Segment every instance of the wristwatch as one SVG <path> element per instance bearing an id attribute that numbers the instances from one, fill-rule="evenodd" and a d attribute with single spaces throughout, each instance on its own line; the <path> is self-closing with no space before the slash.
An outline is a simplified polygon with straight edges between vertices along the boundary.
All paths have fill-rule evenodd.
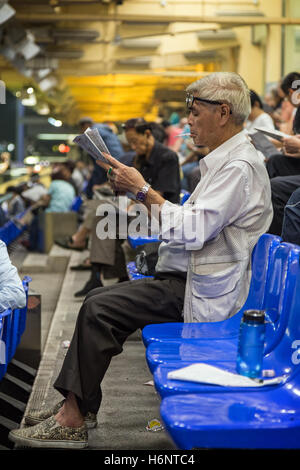
<path id="1" fill-rule="evenodd" d="M 141 201 L 139 202 L 144 202 L 145 200 L 150 187 L 150 184 L 146 183 L 137 193 L 136 196 L 136 200 Z"/>

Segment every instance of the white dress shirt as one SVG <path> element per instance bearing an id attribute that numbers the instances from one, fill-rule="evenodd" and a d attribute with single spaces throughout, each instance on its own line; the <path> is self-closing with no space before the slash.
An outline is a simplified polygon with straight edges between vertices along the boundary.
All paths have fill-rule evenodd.
<path id="1" fill-rule="evenodd" d="M 224 319 L 236 313 L 245 300 L 249 286 L 251 252 L 260 235 L 266 232 L 272 220 L 272 208 L 269 178 L 265 168 L 254 147 L 249 141 L 246 131 L 242 131 L 221 145 L 200 161 L 201 180 L 187 202 L 182 206 L 176 206 L 166 201 L 161 208 L 161 236 L 163 241 L 160 246 L 158 263 L 156 269 L 161 272 L 172 271 L 187 271 L 188 275 L 184 314 L 186 321 L 216 321 Z M 228 253 L 227 242 L 234 251 Z"/>
<path id="2" fill-rule="evenodd" d="M 256 128 L 263 128 L 267 129 L 271 131 L 276 129 L 275 128 L 274 123 L 272 117 L 268 114 L 264 112 L 264 113 L 260 114 L 257 118 L 252 121 L 248 120 L 246 123 L 246 128 L 249 133 L 250 134 L 255 133 L 257 132 Z"/>
<path id="3" fill-rule="evenodd" d="M 0 311 L 3 311 L 9 308 L 13 309 L 17 308 L 21 308 L 25 307 L 26 303 L 26 295 L 20 278 L 17 271 L 16 267 L 12 265 L 8 254 L 6 246 L 4 242 L 0 240 Z"/>

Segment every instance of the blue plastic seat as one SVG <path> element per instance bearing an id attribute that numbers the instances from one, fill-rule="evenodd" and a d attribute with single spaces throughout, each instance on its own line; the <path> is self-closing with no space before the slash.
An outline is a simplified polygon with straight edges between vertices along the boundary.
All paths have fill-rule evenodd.
<path id="1" fill-rule="evenodd" d="M 129 235 L 128 235 L 127 239 L 129 244 L 131 248 L 136 249 L 137 247 L 147 243 L 156 242 L 162 241 L 157 237 L 133 237 Z M 189 192 L 185 190 L 181 190 L 180 197 L 180 205 L 182 205 L 187 201 L 190 196 Z"/>
<path id="2" fill-rule="evenodd" d="M 82 198 L 80 196 L 76 196 L 73 200 L 71 207 L 71 210 L 75 212 L 78 212 L 83 202 Z"/>
<path id="3" fill-rule="evenodd" d="M 8 348 L 8 362 L 10 362 L 13 357 L 20 342 L 22 334 L 24 333 L 26 326 L 26 322 L 28 302 L 28 297 L 29 283 L 32 279 L 28 276 L 24 276 L 22 283 L 26 296 L 26 304 L 24 308 L 18 309 L 14 309 L 11 314 L 10 337 Z"/>
<path id="4" fill-rule="evenodd" d="M 300 386 L 294 388 L 293 383 L 287 382 L 284 387 L 251 393 L 215 394 L 200 395 L 198 394 L 170 396 L 162 400 L 160 412 L 162 420 L 168 432 L 178 449 L 208 448 L 274 449 L 300 449 L 300 417 L 299 398 L 296 393 Z"/>
<path id="5" fill-rule="evenodd" d="M 300 448 L 300 413 L 299 400 L 300 378 L 300 324 L 299 320 L 300 302 L 300 274 L 298 270 L 297 280 L 293 295 L 289 320 L 285 334 L 278 346 L 264 360 L 264 368 L 274 369 L 277 376 L 285 375 L 283 382 L 278 385 L 270 385 L 265 388 L 239 389 L 234 390 L 228 387 L 216 387 L 212 392 L 212 387 L 208 384 L 206 393 L 204 383 L 202 387 L 203 393 L 195 393 L 169 396 L 163 399 L 161 405 L 161 416 L 166 428 L 176 445 L 181 449 L 206 448 Z"/>
<path id="6" fill-rule="evenodd" d="M 281 339 L 284 334 L 288 320 L 292 296 L 294 292 L 296 279 L 299 267 L 299 261 L 300 247 L 286 243 L 282 243 L 277 247 L 274 255 L 273 264 L 270 268 L 270 274 L 267 278 L 265 289 L 265 295 L 264 302 L 261 308 L 266 310 L 268 321 L 266 328 L 265 356 L 274 349 Z M 235 361 L 237 350 L 238 336 L 235 337 L 211 340 L 201 339 L 181 339 L 177 341 L 157 343 L 153 341 L 147 348 L 146 353 L 146 357 L 149 368 L 152 374 L 159 364 L 166 363 L 188 362 L 192 363 L 197 362 Z"/>
<path id="7" fill-rule="evenodd" d="M 272 265 L 272 259 L 275 250 L 281 241 L 280 237 L 269 234 L 263 234 L 259 239 L 253 251 L 252 258 L 252 274 L 248 297 L 243 309 L 231 318 L 227 320 L 219 322 L 201 323 L 175 323 L 152 324 L 148 325 L 143 328 L 142 335 L 143 342 L 146 347 L 152 342 L 176 341 L 182 338 L 200 338 L 211 339 L 230 338 L 238 335 L 239 327 L 242 315 L 242 311 L 249 307 L 254 308 L 261 309 L 265 298 L 265 285 L 270 265 Z"/>
<path id="8" fill-rule="evenodd" d="M 12 310 L 8 309 L 0 313 L 0 340 L 4 342 L 5 346 L 5 361 L 4 363 L 0 363 L 0 380 L 2 379 L 6 372 L 9 360 L 10 341 L 11 337 L 11 326 Z"/>
<path id="9" fill-rule="evenodd" d="M 190 192 L 186 191 L 187 190 L 182 189 L 180 195 L 180 205 L 182 205 L 188 200 L 190 196 Z"/>

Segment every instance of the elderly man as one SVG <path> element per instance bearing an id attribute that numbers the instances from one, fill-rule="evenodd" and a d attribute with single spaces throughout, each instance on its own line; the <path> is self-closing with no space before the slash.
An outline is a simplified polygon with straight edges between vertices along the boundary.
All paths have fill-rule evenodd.
<path id="1" fill-rule="evenodd" d="M 264 166 L 243 130 L 243 124 L 250 112 L 249 90 L 241 77 L 233 73 L 214 73 L 190 85 L 187 90 L 188 119 L 194 144 L 207 146 L 211 152 L 200 162 L 201 180 L 185 206 L 178 206 L 167 201 L 150 187 L 135 168 L 126 167 L 112 157 L 107 155 L 112 167 L 107 166 L 108 174 L 114 188 L 120 191 L 129 191 L 157 217 L 161 224 L 162 243 L 154 280 L 145 279 L 93 290 L 87 296 L 80 310 L 73 338 L 60 373 L 54 385 L 65 397 L 65 402 L 54 409 L 26 419 L 29 424 L 40 423 L 30 428 L 11 431 L 10 438 L 17 443 L 29 446 L 79 448 L 88 446 L 86 427 L 92 425 L 91 413 L 97 414 L 101 401 L 100 384 L 113 356 L 121 352 L 124 341 L 132 332 L 148 324 L 176 321 L 216 321 L 225 319 L 235 314 L 243 304 L 247 296 L 249 285 L 251 252 L 260 235 L 267 230 L 272 218 L 272 211 L 269 180 Z"/>

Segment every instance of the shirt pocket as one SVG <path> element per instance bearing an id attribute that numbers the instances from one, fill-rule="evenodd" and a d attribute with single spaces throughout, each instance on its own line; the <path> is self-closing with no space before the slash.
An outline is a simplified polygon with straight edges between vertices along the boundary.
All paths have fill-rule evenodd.
<path id="1" fill-rule="evenodd" d="M 201 275 L 194 272 L 192 274 L 192 294 L 194 297 L 205 298 L 213 298 L 221 296 L 229 293 L 233 291 L 237 285 L 240 279 L 241 275 L 241 271 L 239 263 L 234 265 L 229 267 L 229 268 L 218 273 L 213 274 Z"/>

